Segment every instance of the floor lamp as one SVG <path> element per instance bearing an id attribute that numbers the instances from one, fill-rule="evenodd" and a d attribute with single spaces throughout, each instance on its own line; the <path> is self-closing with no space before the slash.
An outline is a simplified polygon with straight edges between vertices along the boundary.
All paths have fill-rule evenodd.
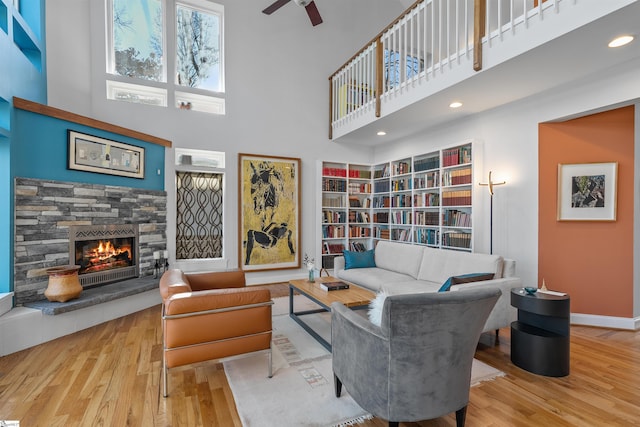
<path id="1" fill-rule="evenodd" d="M 487 186 L 489 191 L 490 197 L 490 254 L 494 253 L 493 252 L 493 204 L 494 186 L 502 185 L 506 184 L 506 181 L 496 182 L 492 182 L 492 173 L 493 172 L 489 171 L 488 179 L 488 183 L 479 183 L 480 186 Z"/>

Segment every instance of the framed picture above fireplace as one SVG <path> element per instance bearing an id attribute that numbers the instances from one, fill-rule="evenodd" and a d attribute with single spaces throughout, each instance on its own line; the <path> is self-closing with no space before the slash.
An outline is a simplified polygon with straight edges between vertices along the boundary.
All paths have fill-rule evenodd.
<path id="1" fill-rule="evenodd" d="M 73 131 L 68 129 L 68 165 L 69 169 L 143 179 L 144 177 L 145 152 L 144 148 Z"/>

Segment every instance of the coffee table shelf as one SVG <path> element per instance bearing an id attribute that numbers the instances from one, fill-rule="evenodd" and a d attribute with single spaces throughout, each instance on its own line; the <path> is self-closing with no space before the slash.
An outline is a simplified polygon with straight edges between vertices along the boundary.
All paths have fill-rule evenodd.
<path id="1" fill-rule="evenodd" d="M 322 282 L 328 282 L 343 281 L 332 277 L 321 277 L 312 282 L 305 279 L 293 280 L 289 281 L 289 315 L 296 322 L 315 339 L 329 351 L 331 351 L 331 344 L 302 319 L 302 316 L 331 311 L 331 304 L 334 302 L 340 302 L 352 309 L 360 309 L 367 308 L 370 301 L 375 298 L 375 294 L 368 290 L 349 283 L 350 287 L 349 289 L 329 291 L 322 290 L 320 286 Z M 294 304 L 294 295 L 296 292 L 304 296 L 320 306 L 321 308 L 311 310 L 295 311 Z"/>

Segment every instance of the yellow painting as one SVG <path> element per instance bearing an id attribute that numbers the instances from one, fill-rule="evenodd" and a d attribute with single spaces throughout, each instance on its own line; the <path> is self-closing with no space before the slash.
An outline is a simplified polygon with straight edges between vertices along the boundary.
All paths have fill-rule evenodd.
<path id="1" fill-rule="evenodd" d="M 274 269 L 300 268 L 299 249 L 299 239 L 300 215 L 299 211 L 300 159 L 259 155 L 239 154 L 239 244 L 239 259 L 243 269 L 252 271 Z"/>

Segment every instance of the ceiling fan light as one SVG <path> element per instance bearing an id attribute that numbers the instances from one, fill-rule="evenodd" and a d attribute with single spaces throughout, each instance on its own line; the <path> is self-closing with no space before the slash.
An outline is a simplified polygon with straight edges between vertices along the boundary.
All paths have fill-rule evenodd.
<path id="1" fill-rule="evenodd" d="M 297 5 L 305 7 L 306 6 L 307 6 L 309 2 L 310 4 L 310 0 L 294 0 L 294 1 Z"/>

